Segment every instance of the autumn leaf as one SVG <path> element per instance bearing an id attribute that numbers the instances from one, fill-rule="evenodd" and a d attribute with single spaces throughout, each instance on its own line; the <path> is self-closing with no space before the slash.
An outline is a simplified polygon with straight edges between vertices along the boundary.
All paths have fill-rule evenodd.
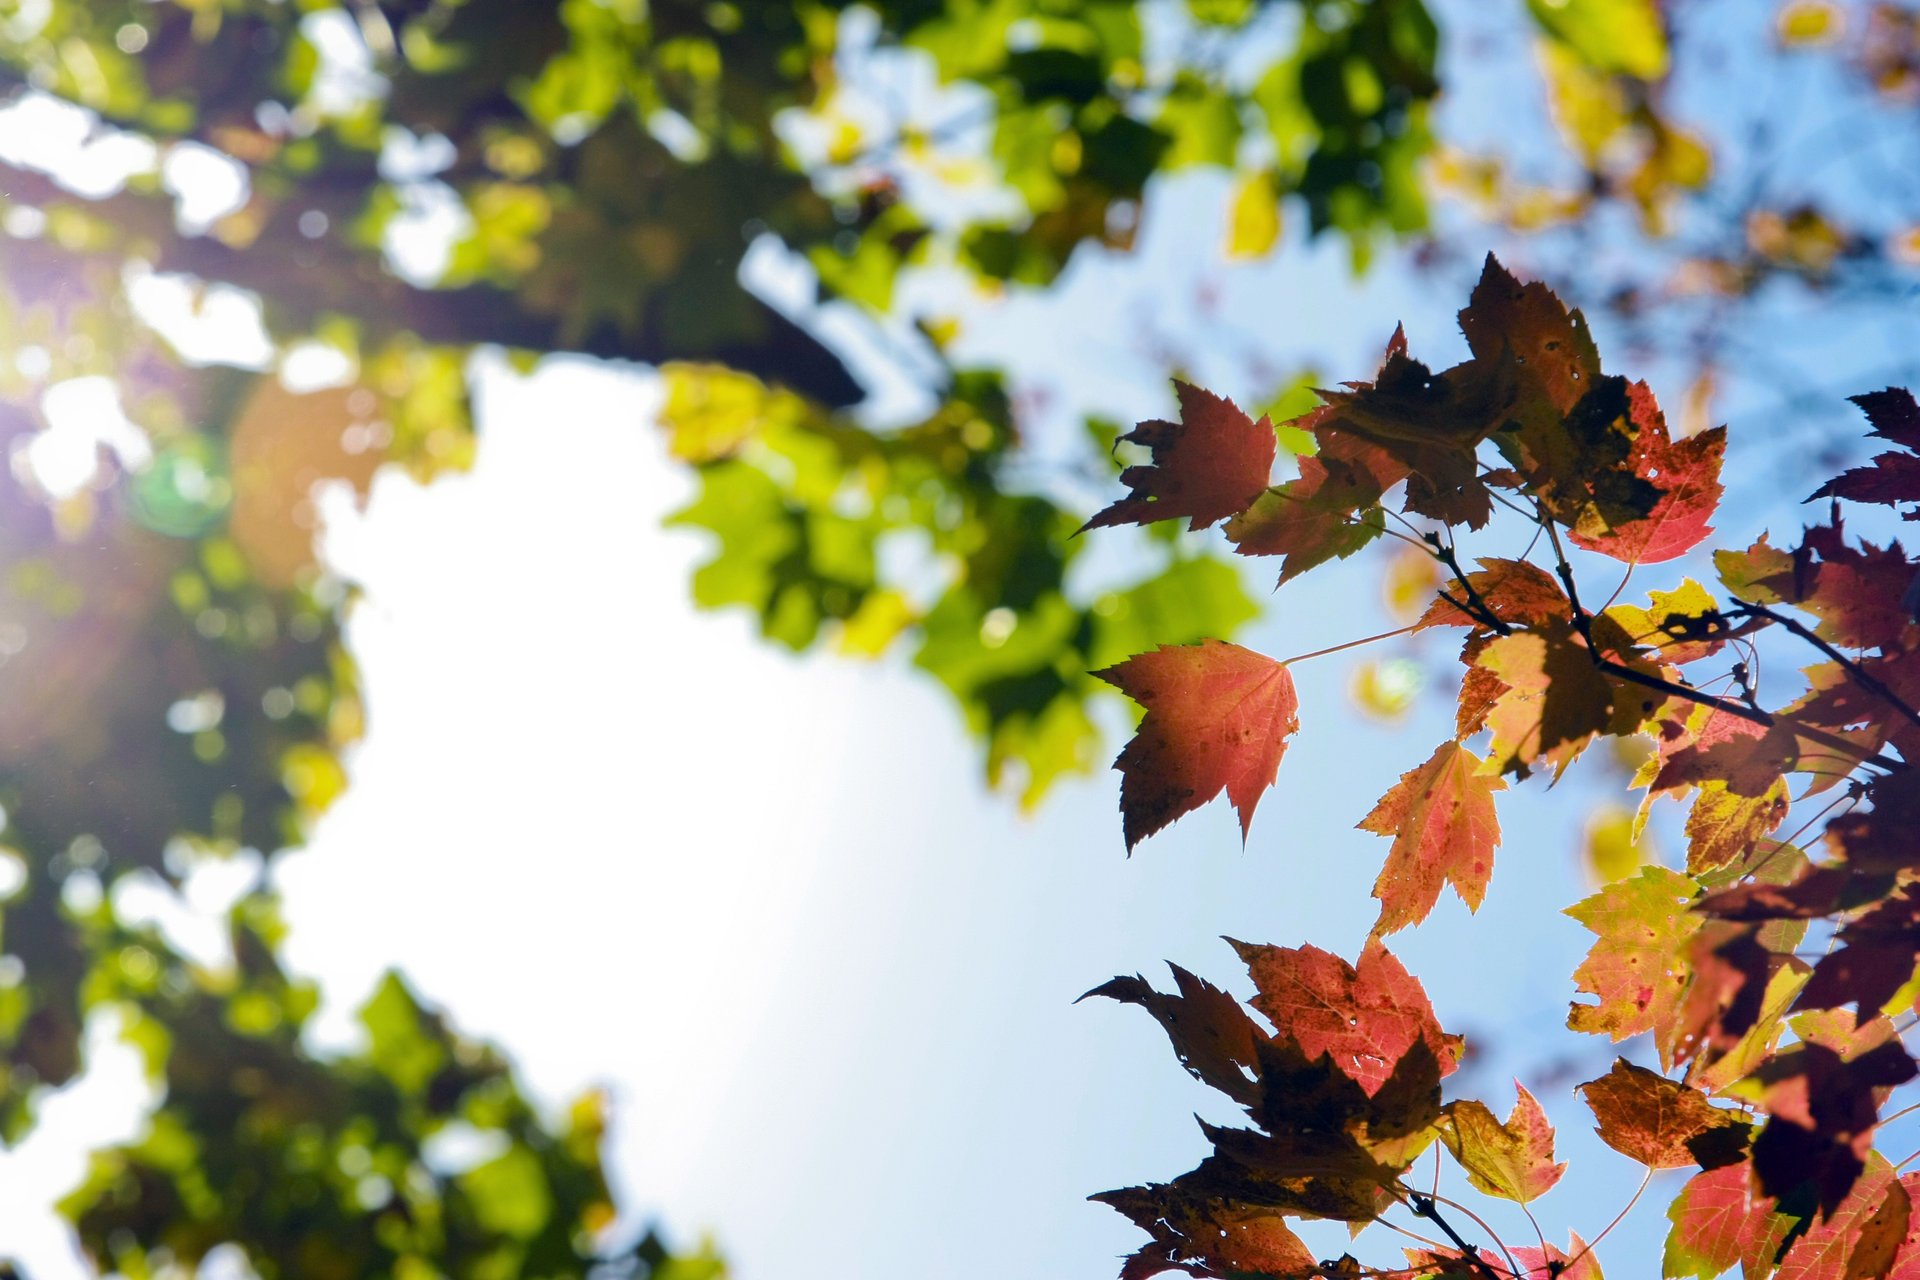
<path id="1" fill-rule="evenodd" d="M 1383 904 L 1373 934 L 1382 936 L 1423 920 L 1435 905 L 1443 883 L 1451 883 L 1470 909 L 1477 909 L 1483 899 L 1499 834 L 1492 795 L 1506 784 L 1479 772 L 1481 761 L 1455 741 L 1444 742 L 1425 763 L 1406 773 L 1359 825 L 1361 829 L 1395 838 L 1372 894 Z"/>
<path id="2" fill-rule="evenodd" d="M 1160 1187 L 1137 1187 L 1098 1194 L 1090 1198 L 1115 1208 L 1153 1236 L 1122 1265 L 1121 1280 L 1141 1280 L 1171 1269 L 1198 1276 L 1225 1276 L 1254 1273 L 1282 1276 L 1307 1274 L 1316 1263 L 1312 1253 L 1285 1223 L 1283 1213 L 1260 1206 L 1237 1204 L 1217 1196 L 1188 1195 L 1178 1183 Z"/>
<path id="3" fill-rule="evenodd" d="M 1857 1003 L 1859 1018 L 1868 1019 L 1894 999 L 1914 979 L 1916 964 L 1920 959 L 1920 901 L 1910 889 L 1904 889 L 1843 924 L 1837 936 L 1838 946 L 1819 960 L 1796 1005 L 1802 1008 L 1831 1008 Z"/>
<path id="4" fill-rule="evenodd" d="M 1865 411 L 1872 425 L 1871 434 L 1893 441 L 1908 452 L 1889 451 L 1876 456 L 1867 466 L 1849 469 L 1825 483 L 1808 498 L 1835 497 L 1861 502 L 1897 506 L 1903 503 L 1920 504 L 1920 406 L 1906 389 L 1891 388 L 1850 398 Z M 1920 519 L 1920 508 L 1904 513 L 1907 519 Z"/>
<path id="5" fill-rule="evenodd" d="M 1550 573 L 1526 560 L 1495 557 L 1479 559 L 1480 568 L 1468 574 L 1464 583 L 1453 579 L 1416 622 L 1414 631 L 1440 625 L 1481 627 L 1485 625 L 1460 606 L 1473 598 L 1495 618 L 1508 625 L 1540 627 L 1571 619 L 1572 609 L 1561 583 Z"/>
<path id="6" fill-rule="evenodd" d="M 1474 661 L 1506 686 L 1488 710 L 1486 721 L 1494 736 L 1489 755 L 1501 772 L 1524 777 L 1543 759 L 1563 769 L 1595 734 L 1606 728 L 1614 713 L 1612 685 L 1594 664 L 1591 653 L 1568 625 L 1516 632 L 1493 638 Z"/>
<path id="7" fill-rule="evenodd" d="M 1143 1007 L 1161 1024 L 1182 1063 L 1192 1075 L 1245 1105 L 1254 1105 L 1260 1096 L 1256 1081 L 1259 1070 L 1258 1045 L 1268 1038 L 1232 996 L 1177 965 L 1170 965 L 1179 993 L 1167 994 L 1154 990 L 1141 976 L 1117 977 L 1081 996 L 1081 1000 L 1097 996 Z"/>
<path id="8" fill-rule="evenodd" d="M 1710 523 L 1724 489 L 1718 480 L 1726 449 L 1725 427 L 1716 427 L 1676 442 L 1670 440 L 1664 419 L 1644 382 L 1629 387 L 1630 415 L 1636 430 L 1626 466 L 1632 475 L 1646 483 L 1656 496 L 1645 513 L 1619 522 L 1603 505 L 1591 508 L 1588 518 L 1573 525 L 1568 535 L 1576 545 L 1630 564 L 1659 563 L 1677 558 L 1699 544 L 1711 531 Z"/>
<path id="9" fill-rule="evenodd" d="M 1165 519 L 1189 519 L 1189 529 L 1200 529 L 1244 510 L 1267 487 L 1278 443 L 1272 425 L 1264 418 L 1256 423 L 1229 400 L 1183 382 L 1175 381 L 1181 421 L 1150 420 L 1141 423 L 1120 439 L 1151 449 L 1154 463 L 1126 468 L 1120 479 L 1132 491 L 1088 520 L 1081 531 L 1126 523 L 1143 524 Z"/>
<path id="10" fill-rule="evenodd" d="M 1603 1280 L 1597 1257 L 1591 1246 L 1576 1233 L 1570 1233 L 1569 1245 L 1565 1251 L 1549 1243 L 1541 1247 L 1516 1246 L 1512 1251 L 1522 1270 L 1523 1280 Z"/>
<path id="11" fill-rule="evenodd" d="M 1407 480 L 1405 509 L 1448 523 L 1480 528 L 1491 515 L 1492 503 L 1476 462 L 1476 447 L 1505 421 L 1517 390 L 1509 363 L 1470 361 L 1439 373 L 1407 355 L 1404 333 L 1396 331 L 1373 382 L 1348 382 L 1341 390 L 1320 390 L 1324 405 L 1296 422 L 1325 442 L 1329 436 L 1347 436 L 1390 457 Z"/>
<path id="12" fill-rule="evenodd" d="M 1652 1029 L 1663 1043 L 1677 1013 L 1687 977 L 1675 966 L 1680 950 L 1701 925 L 1701 918 L 1688 909 L 1698 889 L 1692 880 L 1665 867 L 1648 866 L 1634 877 L 1612 883 L 1565 912 L 1597 934 L 1597 941 L 1573 974 L 1578 991 L 1597 997 L 1597 1004 L 1573 1003 L 1567 1022 L 1572 1030 L 1608 1035 L 1616 1042 Z"/>
<path id="13" fill-rule="evenodd" d="M 1724 648 L 1730 624 L 1719 605 L 1702 584 L 1689 577 L 1675 590 L 1650 592 L 1648 606 L 1614 605 L 1605 611 L 1636 644 L 1657 649 L 1661 661 L 1681 666 L 1713 655 Z"/>
<path id="14" fill-rule="evenodd" d="M 1406 474 L 1378 450 L 1331 432 L 1322 434 L 1319 454 L 1301 458 L 1298 478 L 1260 493 L 1249 506 L 1229 520 L 1224 531 L 1238 554 L 1253 556 L 1283 555 L 1280 584 L 1326 561 L 1352 555 L 1384 532 L 1384 518 L 1377 504 L 1387 488 Z"/>
<path id="15" fill-rule="evenodd" d="M 1558 1182 L 1567 1165 L 1553 1162 L 1554 1133 L 1536 1099 L 1516 1081 L 1517 1101 L 1508 1119 L 1503 1125 L 1484 1104 L 1472 1099 L 1451 1103 L 1440 1135 L 1477 1190 L 1525 1204 L 1544 1194 Z"/>
<path id="16" fill-rule="evenodd" d="M 1911 1211 L 1910 1192 L 1879 1153 L 1868 1155 L 1863 1171 L 1843 1201 L 1792 1244 L 1782 1258 L 1774 1280 L 1879 1280 L 1889 1272 L 1909 1230 Z"/>
<path id="17" fill-rule="evenodd" d="M 1192 646 L 1165 646 L 1094 673 L 1141 704 L 1146 713 L 1134 738 L 1124 747 L 1114 766 L 1122 773 L 1121 804 L 1127 849 L 1225 790 L 1240 817 L 1244 840 L 1261 793 L 1273 783 L 1289 737 L 1298 730 L 1296 689 L 1289 670 L 1278 662 L 1230 643 L 1208 641 Z"/>
<path id="18" fill-rule="evenodd" d="M 1325 1053 L 1370 1095 L 1378 1093 L 1410 1046 L 1422 1042 L 1432 1054 L 1442 1075 L 1452 1072 L 1458 1060 L 1458 1040 L 1442 1033 L 1422 987 L 1378 939 L 1367 942 L 1357 966 L 1317 947 L 1283 948 L 1230 941 L 1248 967 L 1258 991 L 1251 1003 L 1311 1058 Z"/>
<path id="19" fill-rule="evenodd" d="M 1700 1091 L 1619 1059 L 1607 1075 L 1577 1087 L 1598 1121 L 1597 1132 L 1605 1144 L 1654 1170 L 1696 1164 L 1711 1168 L 1742 1160 L 1751 1125 L 1739 1112 L 1713 1107 Z"/>
<path id="20" fill-rule="evenodd" d="M 1458 314 L 1459 325 L 1476 360 L 1491 364 L 1509 360 L 1520 366 L 1519 373 L 1541 397 L 1548 412 L 1563 415 L 1579 403 L 1601 370 L 1600 357 L 1581 312 L 1568 310 L 1544 283 L 1521 283 L 1489 253 L 1467 307 Z"/>
<path id="21" fill-rule="evenodd" d="M 1776 1211 L 1774 1199 L 1753 1192 L 1751 1166 L 1742 1162 L 1702 1171 L 1689 1180 L 1669 1207 L 1667 1215 L 1672 1225 L 1664 1249 L 1663 1275 L 1711 1280 L 1738 1264 L 1750 1280 L 1771 1272 L 1777 1252 L 1798 1220 Z"/>
<path id="22" fill-rule="evenodd" d="M 1807 1188 L 1817 1197 L 1823 1212 L 1831 1213 L 1847 1197 L 1867 1163 L 1884 1092 L 1915 1077 L 1915 1063 L 1898 1041 L 1890 1041 L 1848 1057 L 1824 1044 L 1801 1042 L 1775 1055 L 1738 1086 L 1737 1094 L 1759 1104 L 1770 1118 L 1753 1143 L 1753 1162 L 1763 1191 L 1783 1198 Z"/>

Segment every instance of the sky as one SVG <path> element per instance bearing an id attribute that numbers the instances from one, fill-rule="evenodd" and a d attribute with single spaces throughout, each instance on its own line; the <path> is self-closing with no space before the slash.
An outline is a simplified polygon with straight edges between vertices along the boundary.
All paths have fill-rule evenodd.
<path id="1" fill-rule="evenodd" d="M 1356 954 L 1374 917 L 1368 894 L 1387 842 L 1352 828 L 1390 783 L 1450 733 L 1450 689 L 1433 689 L 1398 726 L 1365 720 L 1351 707 L 1347 657 L 1301 664 L 1302 729 L 1243 846 L 1231 811 L 1216 802 L 1125 857 L 1111 772 L 1064 785 L 1031 817 L 981 786 L 979 753 L 943 693 L 904 664 L 790 656 L 759 641 L 744 615 L 695 613 L 686 580 L 706 549 L 700 534 L 660 526 L 691 489 L 651 426 L 659 389 L 646 371 L 554 358 L 528 377 L 483 354 L 475 363 L 481 442 L 474 470 L 425 485 L 383 473 L 363 511 L 342 493 L 327 502 L 327 559 L 361 588 L 347 631 L 363 674 L 370 730 L 351 760 L 352 788 L 277 873 L 291 927 L 289 961 L 324 986 L 319 1039 L 348 1043 L 352 1010 L 391 965 L 465 1030 L 506 1045 L 544 1103 L 603 1086 L 615 1102 L 609 1157 L 629 1226 L 652 1222 L 683 1243 L 711 1234 L 741 1280 L 1106 1280 L 1138 1234 L 1088 1193 L 1182 1173 L 1206 1151 L 1192 1113 L 1229 1122 L 1223 1102 L 1181 1071 L 1158 1028 L 1140 1010 L 1074 998 L 1119 972 L 1164 980 L 1167 959 L 1248 994 L 1225 936 Z M 1141 345 L 1169 333 L 1197 353 L 1201 380 L 1234 392 L 1246 338 L 1338 377 L 1367 375 L 1396 322 L 1435 364 L 1464 355 L 1451 315 L 1462 299 L 1432 295 L 1390 261 L 1356 282 L 1338 244 L 1307 245 L 1297 226 L 1272 260 L 1218 273 L 1220 179 L 1199 175 L 1158 189 L 1132 259 L 1084 254 L 1056 290 L 973 315 L 963 350 L 1022 368 L 1054 390 L 1058 421 L 1085 407 L 1128 420 L 1164 413 L 1171 397 Z M 1586 933 L 1558 911 L 1588 891 L 1575 854 L 1600 777 L 1504 794 L 1497 875 L 1477 917 L 1451 898 L 1392 946 L 1478 1053 L 1454 1085 L 1505 1114 L 1518 1073 L 1548 1107 L 1573 1170 L 1539 1207 L 1542 1220 L 1593 1238 L 1633 1192 L 1639 1169 L 1599 1146 L 1570 1086 L 1607 1070 L 1609 1046 L 1561 1030 Z M 79 1176 L 81 1148 L 137 1126 L 144 1085 L 102 1024 L 88 1077 L 51 1100 L 36 1134 L 0 1162 L 5 1244 L 38 1280 L 86 1274 L 45 1206 Z M 1275 656 L 1303 652 L 1390 627 L 1365 561 L 1288 585 L 1242 642 Z M 1614 1275 L 1654 1275 L 1670 1174 L 1601 1254 Z M 1733 524 L 1786 509 L 1735 419 Z M 145 904 L 184 938 L 207 927 L 239 879 L 196 880 L 184 901 Z M 1343 1232 L 1315 1231 L 1313 1245 L 1337 1254 Z M 1678 569 L 1636 580 L 1637 587 L 1673 585 Z"/>

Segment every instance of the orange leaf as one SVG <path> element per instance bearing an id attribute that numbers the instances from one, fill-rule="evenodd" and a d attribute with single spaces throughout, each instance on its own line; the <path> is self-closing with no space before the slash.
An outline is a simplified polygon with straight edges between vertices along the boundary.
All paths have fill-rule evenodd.
<path id="1" fill-rule="evenodd" d="M 1442 884 L 1450 882 L 1471 910 L 1479 906 L 1491 873 L 1494 850 L 1500 839 L 1492 794 L 1506 785 L 1499 779 L 1479 775 L 1480 760 L 1456 742 L 1444 742 L 1423 765 L 1407 772 L 1358 826 L 1364 830 L 1395 838 L 1372 894 L 1383 904 L 1373 933 L 1381 936 L 1422 921 L 1436 903 Z"/>
<path id="2" fill-rule="evenodd" d="M 1619 1059 L 1607 1075 L 1578 1087 L 1599 1123 L 1596 1130 L 1605 1144 L 1652 1169 L 1671 1168 L 1697 1163 L 1711 1167 L 1740 1161 L 1751 1126 L 1738 1112 L 1713 1107 L 1700 1091 Z"/>
<path id="3" fill-rule="evenodd" d="M 1289 737 L 1298 730 L 1296 685 L 1285 665 L 1233 644 L 1210 640 L 1194 646 L 1164 646 L 1093 674 L 1119 688 L 1146 709 L 1145 719 L 1114 765 L 1122 773 L 1121 802 L 1125 840 L 1129 848 L 1225 790 L 1240 816 L 1244 839 L 1261 793 L 1272 784 Z"/>

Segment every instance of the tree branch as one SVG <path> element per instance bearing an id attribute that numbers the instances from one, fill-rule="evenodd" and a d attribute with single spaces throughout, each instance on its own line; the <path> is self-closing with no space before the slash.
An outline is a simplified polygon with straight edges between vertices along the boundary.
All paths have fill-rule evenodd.
<path id="1" fill-rule="evenodd" d="M 568 351 L 603 358 L 658 364 L 674 360 L 713 360 L 787 387 L 835 408 L 859 401 L 863 390 L 838 357 L 811 335 L 752 295 L 714 298 L 715 307 L 745 304 L 742 313 L 759 334 L 721 343 L 684 343 L 653 318 L 635 330 L 603 320 L 583 334 L 571 334 L 567 317 L 530 310 L 512 291 L 485 284 L 435 290 L 413 286 L 393 275 L 372 254 L 355 251 L 336 242 L 279 239 L 238 250 L 211 237 L 182 235 L 175 227 L 170 199 L 127 191 L 96 200 L 83 199 L 37 171 L 0 163 L 0 195 L 32 207 L 71 205 L 107 221 L 150 248 L 145 255 L 156 271 L 182 273 L 259 294 L 277 329 L 309 333 L 325 315 L 345 315 L 376 336 L 410 333 L 430 343 L 458 346 L 493 344 L 536 352 Z M 127 245 L 78 257 L 133 256 L 136 246 Z"/>
<path id="2" fill-rule="evenodd" d="M 1920 712 L 1904 701 L 1892 689 L 1796 619 L 1758 604 L 1743 604 L 1737 612 L 1762 618 L 1781 626 L 1818 649 L 1837 664 L 1860 686 L 1889 705 L 1911 723 L 1920 727 Z"/>

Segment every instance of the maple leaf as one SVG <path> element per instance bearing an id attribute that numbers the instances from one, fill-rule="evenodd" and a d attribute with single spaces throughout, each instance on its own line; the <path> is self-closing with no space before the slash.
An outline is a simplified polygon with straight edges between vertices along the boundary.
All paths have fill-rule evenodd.
<path id="1" fill-rule="evenodd" d="M 1619 1058 L 1607 1075 L 1577 1087 L 1598 1121 L 1597 1132 L 1605 1144 L 1652 1169 L 1672 1168 L 1697 1163 L 1708 1169 L 1740 1161 L 1743 1157 L 1752 1125 L 1738 1112 L 1713 1107 L 1700 1091 Z"/>
<path id="2" fill-rule="evenodd" d="M 1751 1167 L 1743 1162 L 1703 1171 L 1689 1180 L 1667 1210 L 1672 1226 L 1664 1246 L 1663 1275 L 1712 1280 L 1738 1263 L 1748 1280 L 1757 1280 L 1771 1271 L 1780 1249 L 1798 1219 L 1776 1211 L 1774 1199 L 1753 1193 Z"/>
<path id="3" fill-rule="evenodd" d="M 1920 1280 L 1920 1215 L 1910 1212 L 1907 1232 L 1897 1248 L 1894 1259 L 1887 1272 L 1885 1280 Z M 1920 1173 L 1908 1173 L 1899 1180 L 1907 1191 L 1910 1204 L 1916 1199 L 1920 1199 Z"/>
<path id="4" fill-rule="evenodd" d="M 1862 1173 L 1844 1199 L 1821 1221 L 1813 1223 L 1804 1235 L 1793 1242 L 1781 1259 L 1774 1280 L 1880 1280 L 1891 1268 L 1910 1227 L 1911 1203 L 1909 1191 L 1884 1158 L 1873 1152 L 1867 1158 Z"/>
<path id="5" fill-rule="evenodd" d="M 1686 725 L 1663 724 L 1659 769 L 1649 785 L 1650 795 L 1699 787 L 1686 826 L 1689 871 L 1698 873 L 1733 863 L 1783 822 L 1790 806 L 1783 771 L 1797 764 L 1800 747 L 1790 728 L 1780 723 L 1768 728 L 1717 709 L 1699 707 Z"/>
<path id="6" fill-rule="evenodd" d="M 1707 783 L 1696 797 L 1684 828 L 1688 839 L 1687 870 L 1695 873 L 1733 863 L 1754 847 L 1759 840 L 1782 825 L 1789 809 L 1788 787 L 1784 778 L 1776 778 L 1764 794 L 1754 797 L 1742 796 L 1722 783 Z"/>
<path id="7" fill-rule="evenodd" d="M 1691 879 L 1661 866 L 1648 866 L 1635 877 L 1611 884 L 1564 912 L 1597 934 L 1597 941 L 1573 974 L 1578 991 L 1598 997 L 1596 1004 L 1573 1003 L 1567 1025 L 1577 1031 L 1608 1034 L 1615 1043 L 1650 1029 L 1664 1045 L 1676 1020 L 1687 977 L 1675 963 L 1682 948 L 1700 927 L 1701 918 L 1688 909 L 1698 889 Z"/>
<path id="8" fill-rule="evenodd" d="M 1891 872 L 1920 864 L 1920 787 L 1914 787 L 1911 771 L 1904 771 L 1870 782 L 1863 793 L 1871 808 L 1832 818 L 1825 831 L 1825 842 L 1856 871 Z"/>
<path id="9" fill-rule="evenodd" d="M 1906 389 L 1888 387 L 1882 391 L 1850 397 L 1853 402 L 1864 410 L 1873 426 L 1871 434 L 1891 440 L 1909 452 L 1890 451 L 1877 455 L 1869 465 L 1844 471 L 1814 492 L 1806 501 L 1828 496 L 1897 507 L 1901 503 L 1920 503 L 1920 406 Z M 1904 514 L 1907 519 L 1920 519 L 1920 507 Z"/>
<path id="10" fill-rule="evenodd" d="M 1129 851 L 1142 840 L 1225 790 L 1240 817 L 1244 840 L 1261 793 L 1273 783 L 1289 737 L 1298 730 L 1296 690 L 1290 671 L 1278 662 L 1230 643 L 1210 640 L 1194 646 L 1165 646 L 1094 673 L 1138 702 L 1146 713 L 1135 736 L 1123 749 L 1113 766 L 1122 773 L 1121 798 L 1124 837 Z"/>
<path id="11" fill-rule="evenodd" d="M 1119 478 L 1132 492 L 1091 517 L 1080 531 L 1128 523 L 1144 524 L 1163 519 L 1189 519 L 1189 528 L 1196 531 L 1245 509 L 1268 485 L 1277 447 L 1277 436 L 1266 417 L 1256 423 L 1229 400 L 1176 379 L 1181 421 L 1148 420 L 1120 438 L 1152 450 L 1153 464 L 1128 467 Z"/>
<path id="12" fill-rule="evenodd" d="M 1179 994 L 1165 994 L 1154 990 L 1141 976 L 1119 976 L 1079 997 L 1083 999 L 1098 996 L 1144 1007 L 1164 1028 L 1183 1066 L 1197 1078 L 1249 1107 L 1258 1101 L 1258 1044 L 1268 1038 L 1232 996 L 1177 965 L 1170 965 Z"/>
<path id="13" fill-rule="evenodd" d="M 1503 1125 L 1484 1104 L 1474 1100 L 1462 1100 L 1449 1104 L 1440 1136 L 1477 1190 L 1526 1204 L 1544 1194 L 1558 1182 L 1567 1166 L 1553 1161 L 1554 1133 L 1535 1097 L 1516 1081 L 1516 1104 Z"/>
<path id="14" fill-rule="evenodd" d="M 1319 390 L 1325 404 L 1297 422 L 1319 436 L 1335 431 L 1377 448 L 1403 469 L 1407 482 L 1405 509 L 1448 523 L 1480 528 L 1492 514 L 1491 498 L 1477 471 L 1476 447 L 1505 422 L 1518 388 L 1509 363 L 1469 361 L 1438 374 L 1407 355 L 1404 333 L 1397 330 L 1373 382 L 1348 382 L 1343 390 Z"/>
<path id="15" fill-rule="evenodd" d="M 1492 557 L 1478 559 L 1481 568 L 1468 574 L 1464 584 L 1457 578 L 1429 606 L 1412 627 L 1416 631 L 1441 624 L 1479 628 L 1485 625 L 1459 606 L 1473 596 L 1496 618 L 1511 626 L 1540 627 L 1572 618 L 1572 608 L 1563 588 L 1554 575 L 1525 560 Z"/>
<path id="16" fill-rule="evenodd" d="M 1320 453 L 1300 460 L 1299 478 L 1261 492 L 1245 510 L 1231 517 L 1224 531 L 1238 554 L 1254 556 L 1283 555 L 1280 583 L 1331 559 L 1348 557 L 1384 532 L 1384 520 L 1378 504 L 1385 491 L 1405 476 L 1405 470 L 1378 449 L 1334 431 L 1319 432 Z"/>
<path id="17" fill-rule="evenodd" d="M 1498 762 L 1499 771 L 1525 777 L 1543 757 L 1563 769 L 1614 716 L 1612 685 L 1594 664 L 1591 653 L 1568 624 L 1552 626 L 1494 637 L 1474 661 L 1506 686 L 1487 713 L 1487 724 L 1494 734 L 1489 756 Z"/>
<path id="18" fill-rule="evenodd" d="M 1601 372 L 1600 357 L 1581 312 L 1567 309 L 1544 283 L 1521 283 L 1489 253 L 1468 304 L 1457 317 L 1474 359 L 1491 364 L 1509 361 L 1520 367 L 1516 375 L 1543 399 L 1547 408 L 1563 416 L 1578 403 Z"/>
<path id="19" fill-rule="evenodd" d="M 1479 774 L 1480 760 L 1453 740 L 1441 744 L 1425 763 L 1405 773 L 1359 824 L 1360 829 L 1395 838 L 1372 894 L 1383 904 L 1373 934 L 1382 936 L 1423 920 L 1437 901 L 1443 883 L 1451 883 L 1470 910 L 1476 910 L 1483 899 L 1500 836 L 1492 797 L 1505 783 Z"/>
<path id="20" fill-rule="evenodd" d="M 1628 388 L 1629 416 L 1634 428 L 1633 443 L 1625 464 L 1627 472 L 1650 487 L 1656 496 L 1644 513 L 1624 520 L 1600 503 L 1589 507 L 1570 529 L 1570 538 L 1576 545 L 1630 564 L 1670 561 L 1695 547 L 1712 531 L 1709 522 L 1724 491 L 1719 479 L 1726 448 L 1725 427 L 1716 427 L 1674 443 L 1646 383 L 1635 383 Z"/>
<path id="21" fill-rule="evenodd" d="M 1278 1277 L 1304 1277 L 1315 1273 L 1315 1258 L 1285 1222 L 1281 1212 L 1255 1205 L 1242 1205 L 1223 1198 L 1189 1194 L 1177 1183 L 1162 1186 L 1126 1188 L 1089 1197 L 1116 1209 L 1154 1237 L 1123 1263 L 1120 1280 L 1140 1280 L 1167 1271 L 1182 1271 L 1197 1277 L 1225 1277 L 1256 1273 Z"/>
<path id="22" fill-rule="evenodd" d="M 1696 1059 L 1689 1080 L 1705 1090 L 1708 1079 L 1725 1084 L 1725 1060 L 1753 1035 L 1778 1034 L 1778 1014 L 1769 1028 L 1763 1015 L 1770 1006 L 1765 1003 L 1767 996 L 1781 994 L 1775 985 L 1783 966 L 1782 958 L 1760 940 L 1760 927 L 1711 919 L 1704 922 L 1687 946 L 1679 972 L 1692 974 L 1677 1016 L 1660 1042 L 1663 1063 Z M 1788 987 L 1804 980 L 1805 966 L 1789 959 L 1785 964 L 1795 975 Z"/>
<path id="23" fill-rule="evenodd" d="M 1719 605 L 1700 583 L 1689 577 L 1675 590 L 1650 592 L 1648 607 L 1615 604 L 1604 612 L 1616 621 L 1636 644 L 1657 648 L 1661 661 L 1681 666 L 1715 654 L 1724 648 L 1730 625 Z"/>
<path id="24" fill-rule="evenodd" d="M 1744 551 L 1717 550 L 1714 557 L 1723 584 L 1737 599 L 1760 605 L 1792 604 L 1818 617 L 1817 636 L 1844 649 L 1900 648 L 1913 617 L 1907 596 L 1915 580 L 1914 567 L 1896 542 L 1884 548 L 1871 543 L 1847 544 L 1837 502 L 1828 523 L 1806 529 L 1801 545 L 1792 552 L 1772 547 L 1764 536 Z"/>
<path id="25" fill-rule="evenodd" d="M 1870 1018 L 1913 979 L 1920 954 L 1920 902 L 1909 889 L 1904 889 L 1847 922 L 1838 932 L 1838 941 L 1844 944 L 1820 959 L 1796 1006 L 1804 1008 L 1832 1008 L 1856 1002 L 1860 1018 Z"/>
<path id="26" fill-rule="evenodd" d="M 1442 1033 L 1423 988 L 1377 938 L 1366 943 L 1357 966 L 1317 947 L 1287 948 L 1250 944 L 1228 939 L 1247 965 L 1258 991 L 1251 1003 L 1311 1058 L 1324 1053 L 1371 1096 L 1379 1092 L 1393 1074 L 1394 1067 L 1415 1043 L 1424 1043 L 1444 1076 L 1458 1064 L 1459 1040 Z"/>
<path id="27" fill-rule="evenodd" d="M 1569 1247 L 1564 1251 L 1550 1244 L 1539 1247 L 1515 1247 L 1512 1251 L 1522 1270 L 1523 1280 L 1603 1280 L 1597 1257 L 1591 1247 L 1576 1233 L 1570 1233 Z"/>

